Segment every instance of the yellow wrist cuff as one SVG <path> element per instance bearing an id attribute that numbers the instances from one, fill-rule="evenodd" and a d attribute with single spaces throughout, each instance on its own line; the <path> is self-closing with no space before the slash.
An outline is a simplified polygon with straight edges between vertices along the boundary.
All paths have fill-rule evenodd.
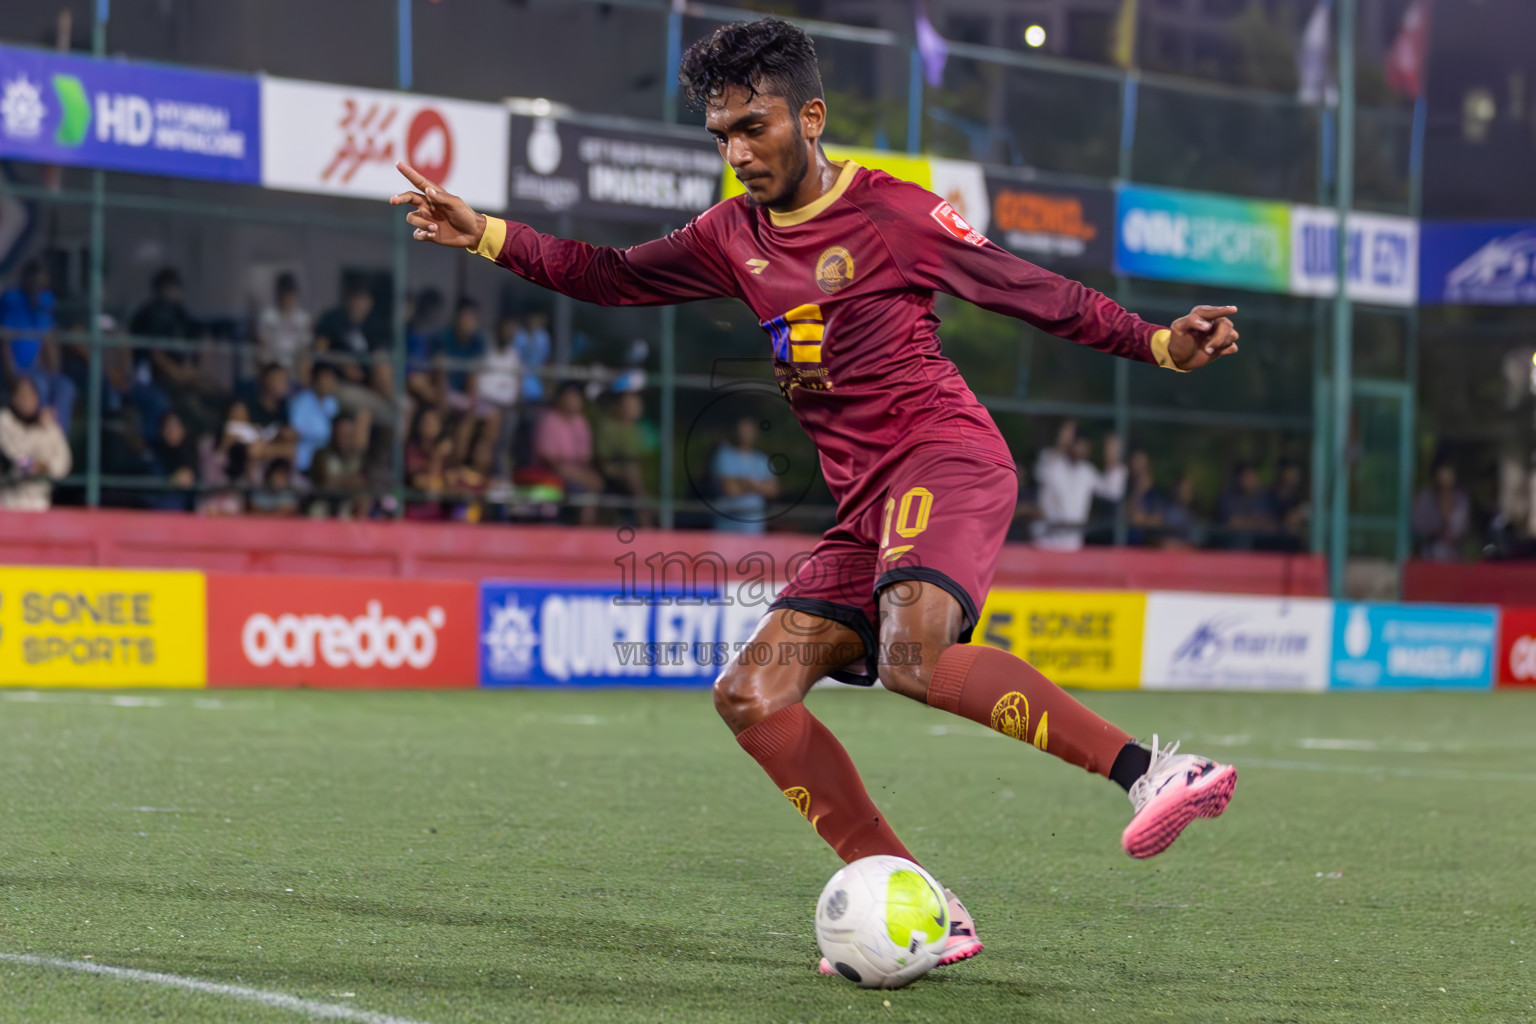
<path id="1" fill-rule="evenodd" d="M 1180 369 L 1174 362 L 1169 352 L 1169 347 L 1171 339 L 1171 331 L 1167 329 L 1160 329 L 1153 334 L 1150 343 L 1150 347 L 1158 366 L 1183 373 L 1188 371 Z"/>
<path id="2" fill-rule="evenodd" d="M 496 217 L 486 216 L 486 227 L 477 245 L 468 250 L 493 261 L 499 257 L 507 235 L 507 225 L 506 221 Z M 1166 342 L 1164 347 L 1166 351 Z"/>

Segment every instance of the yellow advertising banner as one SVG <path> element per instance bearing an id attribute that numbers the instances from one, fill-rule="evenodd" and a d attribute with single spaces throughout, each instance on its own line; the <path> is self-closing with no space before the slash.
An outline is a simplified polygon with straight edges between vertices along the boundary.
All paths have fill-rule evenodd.
<path id="1" fill-rule="evenodd" d="M 1143 593 L 1068 591 L 1026 591 L 994 590 L 988 595 L 972 640 L 1006 650 L 1030 663 L 1052 681 L 1065 686 L 1101 689 L 1127 689 L 1139 687 L 1146 599 Z"/>
<path id="2" fill-rule="evenodd" d="M 126 686 L 200 687 L 206 684 L 206 586 L 202 573 L 115 570 L 0 567 L 0 685 L 117 687 Z"/>

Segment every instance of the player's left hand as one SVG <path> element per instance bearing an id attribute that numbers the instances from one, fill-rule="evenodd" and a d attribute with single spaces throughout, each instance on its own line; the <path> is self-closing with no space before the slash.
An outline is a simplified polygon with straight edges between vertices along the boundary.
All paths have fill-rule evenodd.
<path id="1" fill-rule="evenodd" d="M 1236 354 L 1239 335 L 1231 319 L 1237 312 L 1237 306 L 1201 306 L 1194 307 L 1191 313 L 1174 321 L 1170 326 L 1169 355 L 1179 369 L 1188 371 L 1204 366 L 1220 358 Z"/>

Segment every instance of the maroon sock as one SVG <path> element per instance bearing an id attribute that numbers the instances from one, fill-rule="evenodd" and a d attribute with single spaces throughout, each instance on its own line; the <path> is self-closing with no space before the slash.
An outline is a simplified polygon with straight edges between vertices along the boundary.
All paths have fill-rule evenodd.
<path id="1" fill-rule="evenodd" d="M 1127 733 L 1092 712 L 1024 661 L 1003 650 L 980 645 L 952 645 L 942 653 L 933 672 L 927 696 L 928 705 L 968 719 L 1025 742 L 1087 770 L 1109 777 L 1117 757 L 1132 739 Z"/>
<path id="2" fill-rule="evenodd" d="M 849 756 L 833 734 L 798 702 L 781 709 L 737 735 L 738 743 L 760 764 L 783 793 L 846 863 L 873 855 L 891 855 L 914 859 L 872 802 Z"/>

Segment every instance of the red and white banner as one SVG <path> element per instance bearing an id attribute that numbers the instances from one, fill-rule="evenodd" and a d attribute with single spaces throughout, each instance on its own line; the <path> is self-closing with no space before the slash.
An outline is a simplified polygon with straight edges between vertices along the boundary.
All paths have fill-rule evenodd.
<path id="1" fill-rule="evenodd" d="M 371 689 L 473 687 L 478 683 L 478 586 L 471 582 L 209 574 L 207 578 L 208 684 L 214 687 L 249 686 L 305 686 Z"/>
<path id="2" fill-rule="evenodd" d="M 1501 608 L 1496 682 L 1498 686 L 1536 686 L 1536 608 L 1506 608 Z"/>
<path id="3" fill-rule="evenodd" d="M 509 113 L 498 105 L 266 77 L 261 78 L 261 183 L 266 188 L 352 196 L 380 200 L 409 187 L 394 167 L 396 161 L 405 160 L 434 181 L 481 210 L 502 210 L 507 204 Z"/>

